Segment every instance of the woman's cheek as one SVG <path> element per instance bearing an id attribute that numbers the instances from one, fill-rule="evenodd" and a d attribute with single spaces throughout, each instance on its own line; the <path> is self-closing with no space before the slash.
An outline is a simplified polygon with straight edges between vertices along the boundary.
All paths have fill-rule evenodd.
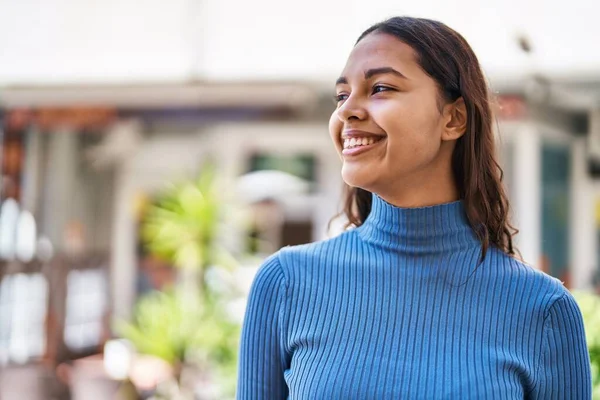
<path id="1" fill-rule="evenodd" d="M 402 129 L 402 126 L 406 125 L 409 121 L 408 114 L 411 112 L 396 101 L 388 101 L 386 102 L 380 102 L 373 105 L 370 109 L 370 113 L 375 123 L 385 131 L 388 135 L 392 135 L 397 130 Z"/>
<path id="2" fill-rule="evenodd" d="M 329 122 L 329 130 L 330 136 L 336 148 L 341 151 L 339 148 L 340 144 L 340 138 L 343 125 L 339 118 L 338 119 L 337 110 L 332 113 Z"/>

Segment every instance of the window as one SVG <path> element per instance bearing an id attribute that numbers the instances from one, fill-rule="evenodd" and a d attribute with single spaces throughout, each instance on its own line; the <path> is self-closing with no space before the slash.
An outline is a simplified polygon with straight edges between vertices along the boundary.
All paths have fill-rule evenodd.
<path id="1" fill-rule="evenodd" d="M 0 283 L 0 365 L 11 363 L 23 364 L 34 358 L 42 356 L 45 350 L 45 321 L 48 297 L 48 283 L 41 273 L 26 274 L 19 273 L 5 276 Z"/>
<path id="2" fill-rule="evenodd" d="M 107 282 L 105 272 L 101 269 L 88 269 L 84 270 L 72 270 L 68 273 L 67 282 L 66 315 L 64 333 L 64 342 L 71 350 L 82 351 L 99 345 L 102 339 L 103 327 L 103 318 L 108 305 L 107 296 Z"/>

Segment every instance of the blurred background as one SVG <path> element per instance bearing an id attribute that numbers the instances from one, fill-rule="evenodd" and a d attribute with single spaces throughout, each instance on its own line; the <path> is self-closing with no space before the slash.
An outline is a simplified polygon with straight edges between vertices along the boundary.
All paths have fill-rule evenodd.
<path id="1" fill-rule="evenodd" d="M 521 230 L 515 239 L 525 261 L 561 280 L 581 298 L 590 348 L 600 349 L 599 293 L 600 185 L 600 5 L 596 0 L 548 1 L 479 1 L 306 0 L 301 2 L 197 0 L 82 0 L 0 0 L 0 295 L 0 399 L 233 399 L 240 328 L 250 283 L 262 260 L 283 246 L 321 240 L 341 232 L 344 221 L 337 218 L 328 230 L 328 222 L 341 208 L 341 164 L 328 135 L 327 122 L 333 108 L 334 83 L 358 35 L 371 24 L 389 16 L 408 15 L 439 19 L 463 34 L 478 55 L 495 96 L 499 150 L 516 226 Z"/>

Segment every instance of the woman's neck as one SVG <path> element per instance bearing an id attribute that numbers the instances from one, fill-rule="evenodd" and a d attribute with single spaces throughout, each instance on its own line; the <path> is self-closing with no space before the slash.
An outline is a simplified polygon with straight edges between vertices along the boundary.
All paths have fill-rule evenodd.
<path id="1" fill-rule="evenodd" d="M 436 178 L 421 177 L 417 176 L 409 180 L 405 179 L 399 182 L 383 185 L 370 191 L 376 194 L 388 203 L 395 206 L 407 208 L 418 207 L 424 207 L 456 201 L 460 199 L 459 193 L 453 176 Z"/>

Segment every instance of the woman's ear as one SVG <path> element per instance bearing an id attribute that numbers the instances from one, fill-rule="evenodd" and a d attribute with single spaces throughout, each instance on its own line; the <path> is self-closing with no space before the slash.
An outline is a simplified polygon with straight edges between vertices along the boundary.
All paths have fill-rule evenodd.
<path id="1" fill-rule="evenodd" d="M 459 97 L 456 101 L 445 106 L 446 118 L 445 117 L 446 122 L 442 134 L 442 140 L 447 141 L 455 140 L 461 137 L 466 132 L 467 122 L 467 112 L 465 103 L 463 98 Z"/>

